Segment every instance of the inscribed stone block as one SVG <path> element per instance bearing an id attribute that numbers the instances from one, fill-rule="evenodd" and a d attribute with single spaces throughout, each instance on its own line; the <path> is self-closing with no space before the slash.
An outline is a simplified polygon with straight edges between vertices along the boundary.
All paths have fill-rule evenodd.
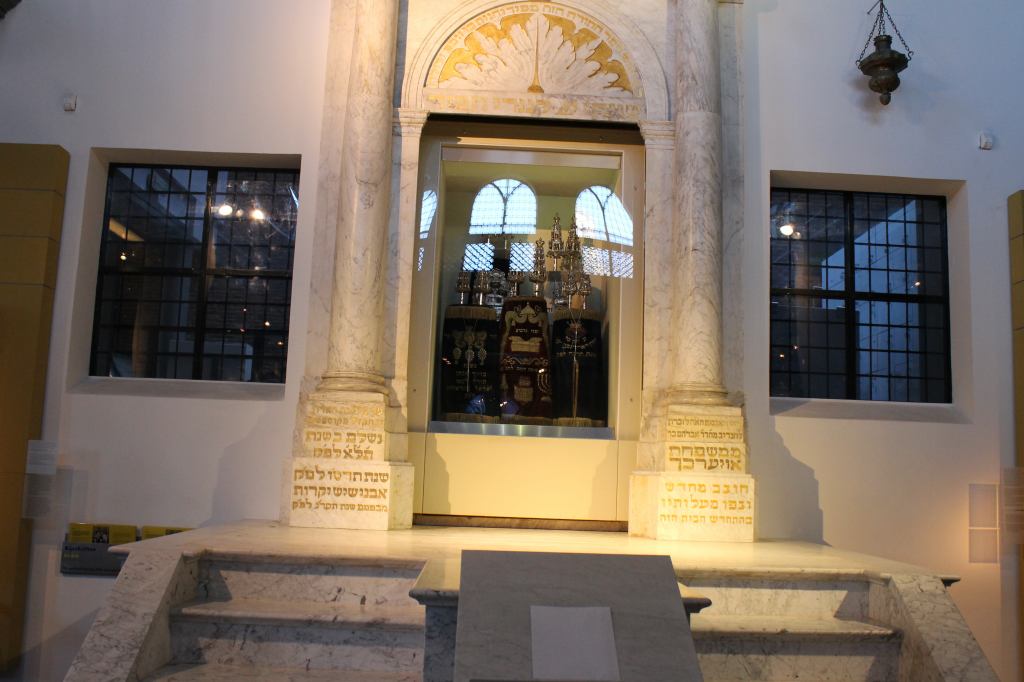
<path id="1" fill-rule="evenodd" d="M 748 542 L 754 541 L 754 507 L 755 485 L 753 477 L 745 474 L 692 474 L 665 472 L 637 472 L 630 477 L 629 534 L 667 540 L 694 540 Z"/>
<path id="2" fill-rule="evenodd" d="M 297 457 L 291 463 L 291 495 L 289 524 L 294 526 L 383 530 L 409 528 L 412 522 L 413 488 L 415 473 L 413 464 L 405 462 L 326 460 L 321 458 Z"/>

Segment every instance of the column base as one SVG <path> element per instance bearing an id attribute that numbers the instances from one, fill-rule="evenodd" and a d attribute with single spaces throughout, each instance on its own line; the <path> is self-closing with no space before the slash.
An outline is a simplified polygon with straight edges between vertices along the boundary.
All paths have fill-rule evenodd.
<path id="1" fill-rule="evenodd" d="M 664 401 L 672 405 L 697 405 L 726 406 L 730 404 L 727 391 L 721 386 L 716 384 L 694 383 L 684 383 L 672 386 L 665 394 Z"/>
<path id="2" fill-rule="evenodd" d="M 343 371 L 332 373 L 328 373 L 323 376 L 316 392 L 333 392 L 376 393 L 387 394 L 386 379 L 378 374 L 367 372 L 358 372 Z"/>
<path id="3" fill-rule="evenodd" d="M 754 517 L 755 481 L 749 474 L 697 474 L 673 472 L 637 472 L 630 476 L 629 534 L 661 540 L 676 540 L 750 542 L 755 540 Z"/>
<path id="4" fill-rule="evenodd" d="M 326 528 L 388 530 L 412 528 L 412 518 L 415 468 L 410 462 L 354 461 L 323 460 L 316 458 L 296 457 L 291 462 L 291 502 L 287 522 L 293 526 Z"/>

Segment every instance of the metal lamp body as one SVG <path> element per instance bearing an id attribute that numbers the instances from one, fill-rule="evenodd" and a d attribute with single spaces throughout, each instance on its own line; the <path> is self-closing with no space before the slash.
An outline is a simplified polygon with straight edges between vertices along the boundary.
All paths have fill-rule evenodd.
<path id="1" fill-rule="evenodd" d="M 891 93 L 899 87 L 900 83 L 899 73 L 908 67 L 909 59 L 906 55 L 892 48 L 892 36 L 884 34 L 874 37 L 875 51 L 860 61 L 859 67 L 863 74 L 870 78 L 869 85 L 870 89 L 880 95 L 879 99 L 883 105 L 887 105 L 891 100 Z"/>

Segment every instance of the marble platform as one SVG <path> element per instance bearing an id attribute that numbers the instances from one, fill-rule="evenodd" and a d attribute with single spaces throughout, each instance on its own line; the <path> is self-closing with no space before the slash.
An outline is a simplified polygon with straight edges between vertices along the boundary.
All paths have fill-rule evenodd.
<path id="1" fill-rule="evenodd" d="M 660 541 L 618 533 L 439 527 L 418 527 L 390 532 L 289 527 L 271 521 L 244 521 L 117 547 L 130 555 L 106 605 L 100 611 L 68 675 L 67 680 L 214 679 L 319 679 L 345 669 L 338 679 L 451 680 L 463 549 L 576 553 L 669 555 L 676 576 L 692 593 L 710 599 L 712 605 L 692 618 L 692 631 L 704 679 L 929 680 L 997 680 L 945 588 L 958 578 L 901 563 L 802 542 L 717 543 Z"/>

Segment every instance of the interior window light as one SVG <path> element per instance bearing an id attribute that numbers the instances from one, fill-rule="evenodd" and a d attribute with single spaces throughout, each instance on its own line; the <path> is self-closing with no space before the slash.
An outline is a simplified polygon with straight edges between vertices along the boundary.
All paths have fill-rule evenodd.
<path id="1" fill-rule="evenodd" d="M 462 270 L 467 271 L 489 271 L 493 269 L 494 265 L 494 245 L 489 243 L 472 243 L 465 246 Z"/>
<path id="2" fill-rule="evenodd" d="M 627 246 L 633 246 L 633 229 L 632 220 L 618 196 L 608 187 L 596 185 L 583 190 L 577 197 L 575 210 L 578 232 L 581 237 L 606 241 Z"/>
<path id="3" fill-rule="evenodd" d="M 532 234 L 536 233 L 537 205 L 536 196 L 530 187 L 519 181 L 507 178 L 493 181 L 484 186 L 478 193 L 473 204 L 470 222 L 469 234 Z"/>
<path id="4" fill-rule="evenodd" d="M 419 239 L 426 239 L 429 235 L 431 229 L 438 205 L 438 198 L 437 193 L 433 190 L 426 190 L 423 194 L 421 204 L 419 234 Z"/>

